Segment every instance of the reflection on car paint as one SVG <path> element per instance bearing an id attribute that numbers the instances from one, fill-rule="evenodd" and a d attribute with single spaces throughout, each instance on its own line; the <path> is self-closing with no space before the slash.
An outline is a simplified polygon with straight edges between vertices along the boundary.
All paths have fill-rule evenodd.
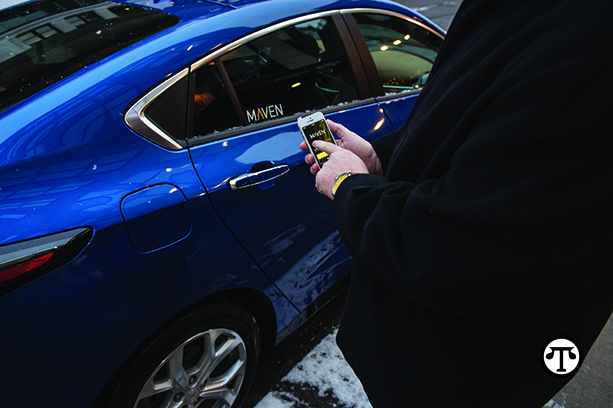
<path id="1" fill-rule="evenodd" d="M 322 270 L 328 260 L 333 259 L 333 256 L 339 251 L 344 251 L 338 231 L 335 231 L 314 247 L 293 265 L 288 265 L 288 269 L 281 279 L 276 282 L 280 290 L 284 293 L 291 293 L 290 301 L 300 309 L 302 309 L 310 304 L 334 283 L 332 273 L 326 273 L 327 269 Z M 346 255 L 340 262 L 348 262 Z M 328 267 L 332 269 L 338 265 L 334 264 Z"/>

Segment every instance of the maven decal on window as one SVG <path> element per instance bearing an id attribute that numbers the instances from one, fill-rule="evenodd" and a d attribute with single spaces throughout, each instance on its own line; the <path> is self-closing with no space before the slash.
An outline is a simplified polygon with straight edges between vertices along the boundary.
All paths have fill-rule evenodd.
<path id="1" fill-rule="evenodd" d="M 277 105 L 271 105 L 258 108 L 246 111 L 247 118 L 249 123 L 258 122 L 264 120 L 268 120 L 283 116 L 283 108 L 281 104 Z"/>
<path id="2" fill-rule="evenodd" d="M 353 101 L 358 98 L 352 71 L 341 40 L 333 21 L 329 18 L 310 20 L 274 31 L 231 50 L 220 58 L 226 72 L 249 124 L 260 123 L 340 104 Z"/>

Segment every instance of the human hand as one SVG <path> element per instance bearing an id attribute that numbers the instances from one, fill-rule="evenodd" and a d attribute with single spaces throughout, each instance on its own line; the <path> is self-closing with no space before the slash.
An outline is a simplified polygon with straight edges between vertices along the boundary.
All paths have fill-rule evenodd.
<path id="1" fill-rule="evenodd" d="M 368 175 L 369 171 L 362 159 L 355 154 L 347 149 L 331 143 L 316 140 L 313 144 L 316 148 L 329 154 L 329 158 L 321 169 L 315 164 L 318 169 L 316 173 L 316 187 L 320 193 L 325 195 L 333 200 L 332 192 L 332 188 L 338 176 L 349 171 L 355 174 L 363 173 Z"/>
<path id="2" fill-rule="evenodd" d="M 382 175 L 382 170 L 380 161 L 376 153 L 369 142 L 359 136 L 342 125 L 327 119 L 329 129 L 341 139 L 337 141 L 337 145 L 357 155 L 364 163 L 368 169 L 369 173 L 378 175 Z M 305 158 L 305 162 L 311 166 L 310 172 L 315 175 L 320 170 L 312 154 L 308 154 Z M 299 147 L 305 151 L 309 151 L 306 142 L 302 142 Z"/>

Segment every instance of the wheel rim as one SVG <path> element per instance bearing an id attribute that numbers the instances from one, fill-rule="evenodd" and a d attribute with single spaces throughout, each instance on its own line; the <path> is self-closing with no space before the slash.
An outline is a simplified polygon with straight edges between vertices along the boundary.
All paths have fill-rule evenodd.
<path id="1" fill-rule="evenodd" d="M 241 387 L 245 376 L 247 354 L 245 342 L 236 332 L 228 329 L 213 329 L 198 334 L 187 340 L 166 357 L 153 372 L 142 388 L 133 408 L 228 408 L 232 406 Z"/>

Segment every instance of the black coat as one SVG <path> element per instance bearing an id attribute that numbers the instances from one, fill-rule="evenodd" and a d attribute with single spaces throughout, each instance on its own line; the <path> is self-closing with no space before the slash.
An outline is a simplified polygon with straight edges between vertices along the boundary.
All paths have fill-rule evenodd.
<path id="1" fill-rule="evenodd" d="M 454 19 L 429 79 L 405 127 L 377 141 L 374 147 L 383 163 L 385 176 L 355 175 L 344 181 L 335 195 L 335 207 L 340 233 L 356 262 L 337 342 L 376 407 L 542 407 L 569 379 L 550 375 L 543 363 L 543 352 L 550 339 L 561 336 L 575 340 L 585 356 L 609 317 L 613 308 L 613 131 L 611 126 L 613 85 L 611 19 L 613 12 L 612 0 L 465 0 Z"/>

